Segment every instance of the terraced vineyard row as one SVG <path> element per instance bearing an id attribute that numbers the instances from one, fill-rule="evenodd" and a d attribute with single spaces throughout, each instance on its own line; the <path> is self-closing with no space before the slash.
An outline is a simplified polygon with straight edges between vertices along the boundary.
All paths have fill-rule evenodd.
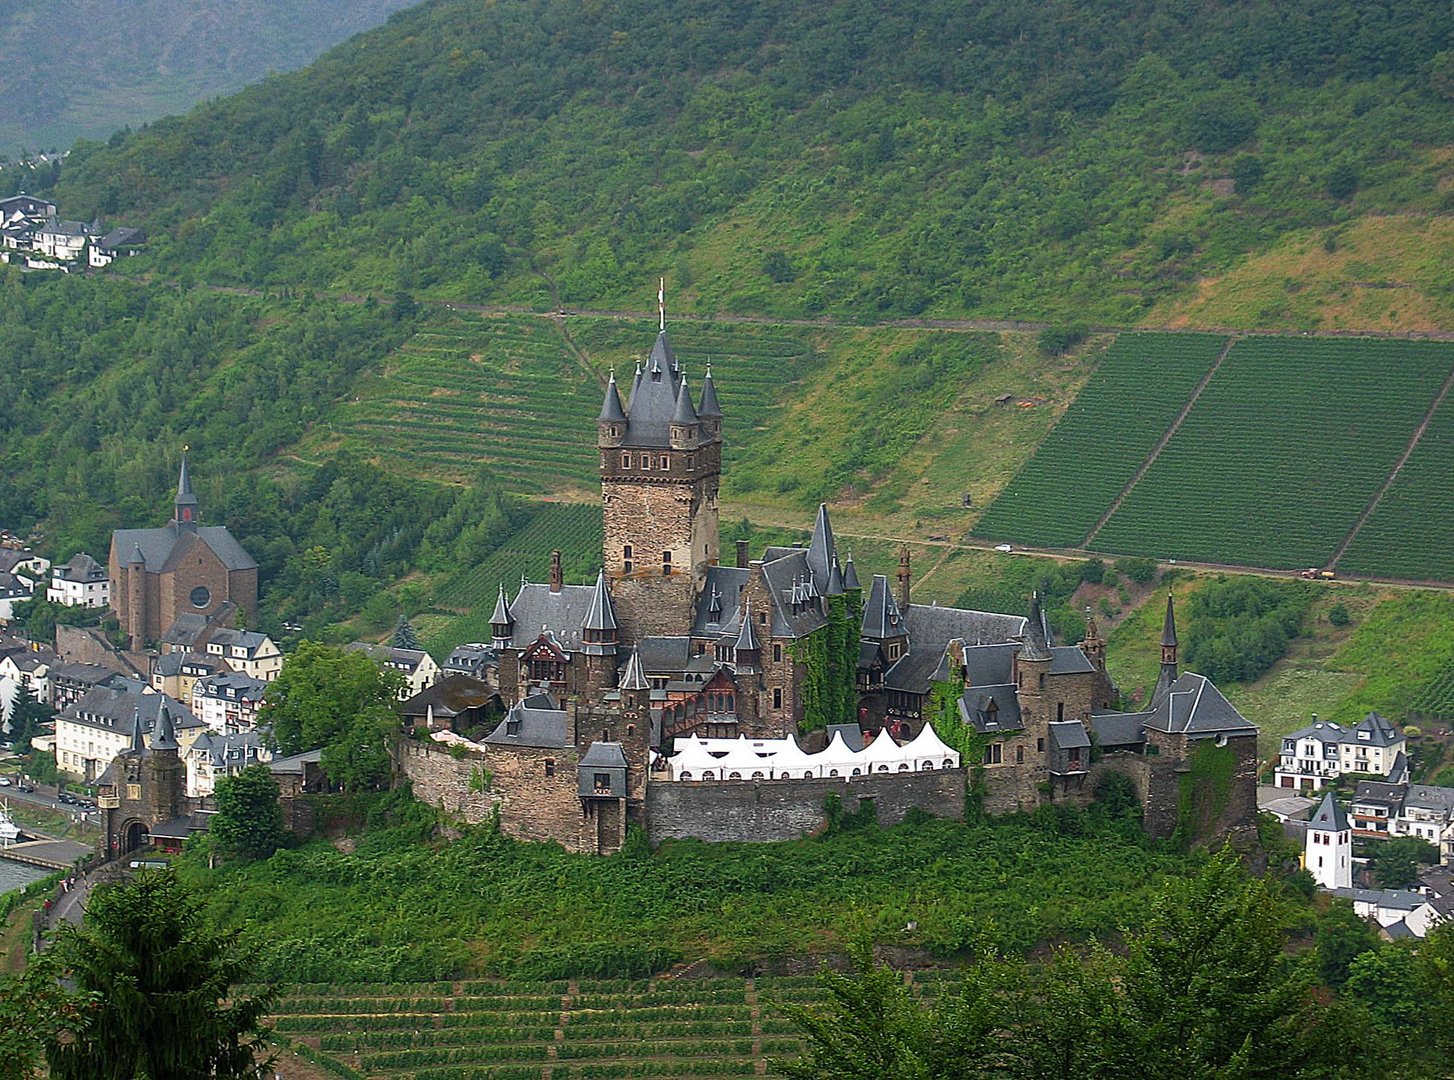
<path id="1" fill-rule="evenodd" d="M 1224 346 L 1225 338 L 1211 335 L 1128 333 L 1117 338 L 1091 379 L 1037 451 L 974 527 L 976 537 L 1048 546 L 1078 546 L 1164 435 Z"/>
<path id="2" fill-rule="evenodd" d="M 1396 464 L 1454 362 L 1454 348 L 1442 344 L 1395 341 L 1257 337 L 1237 342 L 1176 434 L 1091 545 L 1109 552 L 1286 568 L 1321 564 L 1327 561 Z"/>
<path id="3" fill-rule="evenodd" d="M 560 549 L 567 582 L 592 580 L 601 560 L 602 538 L 601 508 L 595 504 L 538 503 L 532 507 L 530 520 L 512 535 L 507 543 L 478 564 L 454 575 L 435 590 L 435 608 L 457 614 L 434 630 L 424 630 L 424 646 L 433 651 L 447 651 L 463 641 L 489 641 L 491 634 L 489 619 L 499 587 L 502 583 L 513 598 L 522 574 L 534 581 L 548 580 L 551 550 Z"/>
<path id="4" fill-rule="evenodd" d="M 1339 562 L 1339 569 L 1354 573 L 1454 582 L 1454 394 L 1441 403 L 1409 460 Z"/>
<path id="5" fill-rule="evenodd" d="M 423 475 L 464 480 L 484 464 L 525 491 L 557 490 L 564 485 L 588 486 L 596 481 L 595 418 L 600 405 L 601 384 L 575 361 L 553 328 L 541 319 L 472 317 L 455 311 L 432 322 L 392 356 L 382 376 L 362 383 L 356 398 L 341 408 L 333 423 L 334 430 L 368 454 L 405 465 Z"/>
<path id="6" fill-rule="evenodd" d="M 772 1061 L 793 1058 L 803 1045 L 782 1004 L 822 1005 L 827 995 L 814 976 L 751 979 L 715 978 L 440 984 L 330 987 L 322 984 L 294 987 L 279 1003 L 275 1022 L 278 1035 L 306 1047 L 340 1076 L 416 1080 L 462 1080 L 487 1077 L 514 1080 L 773 1075 Z M 927 999 L 952 990 L 958 981 L 954 972 L 916 974 L 911 985 Z"/>

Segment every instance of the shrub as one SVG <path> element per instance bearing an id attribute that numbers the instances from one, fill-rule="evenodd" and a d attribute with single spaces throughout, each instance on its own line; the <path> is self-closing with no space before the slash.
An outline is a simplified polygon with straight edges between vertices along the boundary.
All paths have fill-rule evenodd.
<path id="1" fill-rule="evenodd" d="M 1347 627 L 1351 622 L 1351 615 L 1348 608 L 1343 603 L 1336 603 L 1328 610 L 1328 620 L 1330 624 L 1336 627 Z"/>

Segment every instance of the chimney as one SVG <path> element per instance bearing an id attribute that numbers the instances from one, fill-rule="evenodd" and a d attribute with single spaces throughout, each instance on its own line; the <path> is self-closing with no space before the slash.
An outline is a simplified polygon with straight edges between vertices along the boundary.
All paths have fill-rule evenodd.
<path id="1" fill-rule="evenodd" d="M 910 603 L 911 579 L 909 547 L 905 544 L 901 546 L 900 552 L 899 567 L 897 575 L 898 593 L 898 602 L 901 613 L 906 617 Z"/>
<path id="2" fill-rule="evenodd" d="M 736 541 L 736 567 L 741 568 L 747 568 L 749 565 L 749 541 L 745 539 L 740 539 Z"/>
<path id="3" fill-rule="evenodd" d="M 563 586 L 562 557 L 562 551 L 558 549 L 551 552 L 550 589 L 551 593 L 561 593 Z"/>

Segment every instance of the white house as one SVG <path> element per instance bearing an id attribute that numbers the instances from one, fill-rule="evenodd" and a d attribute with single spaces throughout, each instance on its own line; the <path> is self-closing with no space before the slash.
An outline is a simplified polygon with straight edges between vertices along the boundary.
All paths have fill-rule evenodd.
<path id="1" fill-rule="evenodd" d="M 1359 784 L 1351 804 L 1355 830 L 1360 837 L 1378 839 L 1405 836 L 1417 837 L 1439 847 L 1442 859 L 1454 861 L 1454 788 L 1419 785 L 1381 783 L 1365 781 Z"/>
<path id="2" fill-rule="evenodd" d="M 345 646 L 346 651 L 363 652 L 384 668 L 398 672 L 404 676 L 407 685 L 399 693 L 400 700 L 406 700 L 433 685 L 441 675 L 440 665 L 424 650 L 398 648 L 377 644 L 356 641 Z"/>
<path id="3" fill-rule="evenodd" d="M 87 553 L 79 552 L 66 563 L 52 567 L 51 581 L 46 593 L 47 600 L 71 607 L 106 608 L 110 600 L 110 586 L 108 570 Z"/>
<path id="4" fill-rule="evenodd" d="M 21 193 L 17 195 L 0 199 L 0 227 L 12 227 L 17 225 L 38 224 L 56 215 L 58 208 L 54 203 Z"/>
<path id="5" fill-rule="evenodd" d="M 169 710 L 180 747 L 184 753 L 207 727 L 184 705 L 136 680 L 116 679 L 113 685 L 96 687 L 56 717 L 55 749 L 58 768 L 69 776 L 89 782 L 105 770 L 130 742 L 135 717 L 139 709 L 144 733 L 151 735 L 163 705 Z"/>
<path id="6" fill-rule="evenodd" d="M 96 231 L 94 227 L 81 222 L 60 220 L 52 214 L 43 224 L 36 227 L 33 240 L 33 249 L 38 253 L 66 262 L 78 260 L 84 252 L 88 243 Z"/>
<path id="7" fill-rule="evenodd" d="M 191 709 L 212 731 L 224 734 L 255 729 L 258 711 L 261 706 L 268 685 L 265 681 L 237 672 L 225 672 L 197 680 L 192 686 Z"/>
<path id="8" fill-rule="evenodd" d="M 139 230 L 126 227 L 119 227 L 109 231 L 91 246 L 88 253 L 88 263 L 93 268 L 104 268 L 117 258 L 135 254 L 136 248 L 145 241 L 145 235 Z"/>
<path id="9" fill-rule="evenodd" d="M 51 565 L 50 561 L 25 548 L 0 545 L 0 571 L 8 572 L 28 579 L 34 584 L 44 578 Z"/>
<path id="10" fill-rule="evenodd" d="M 1376 713 L 1370 713 L 1352 728 L 1329 722 L 1317 721 L 1285 737 L 1275 772 L 1275 785 L 1282 788 L 1317 791 L 1344 773 L 1355 772 L 1388 777 L 1406 768 L 1406 738 L 1390 721 Z"/>
<path id="11" fill-rule="evenodd" d="M 208 731 L 199 735 L 184 755 L 186 771 L 185 794 L 190 797 L 206 797 L 214 794 L 217 780 L 222 777 L 236 775 L 249 765 L 271 761 L 273 755 L 262 743 L 256 731 L 222 734 Z"/>
<path id="12" fill-rule="evenodd" d="M 1330 791 L 1308 824 L 1305 839 L 1304 865 L 1320 888 L 1331 890 L 1352 887 L 1352 829 L 1348 818 Z"/>
<path id="13" fill-rule="evenodd" d="M 34 583 L 22 576 L 0 570 L 0 622 L 10 623 L 14 618 L 14 604 L 32 599 Z"/>
<path id="14" fill-rule="evenodd" d="M 283 658 L 280 650 L 268 635 L 258 632 L 222 628 L 213 631 L 205 646 L 207 655 L 223 659 L 231 670 L 268 683 L 276 678 L 282 668 Z"/>

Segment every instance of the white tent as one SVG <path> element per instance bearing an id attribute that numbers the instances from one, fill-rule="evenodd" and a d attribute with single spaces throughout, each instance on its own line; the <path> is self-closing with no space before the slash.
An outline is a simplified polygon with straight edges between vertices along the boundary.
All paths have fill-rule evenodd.
<path id="1" fill-rule="evenodd" d="M 720 762 L 701 744 L 701 740 L 687 739 L 677 739 L 676 744 L 679 751 L 668 759 L 672 778 L 678 780 L 720 779 L 722 775 L 720 771 Z"/>
<path id="2" fill-rule="evenodd" d="M 851 776 L 864 774 L 864 767 L 858 753 L 849 748 L 843 739 L 841 732 L 835 731 L 832 739 L 825 749 L 811 758 L 818 766 L 818 775 L 822 777 L 834 777 L 847 778 Z"/>
<path id="3" fill-rule="evenodd" d="M 870 742 L 858 756 L 866 773 L 892 773 L 912 770 L 909 757 L 885 729 Z"/>
<path id="4" fill-rule="evenodd" d="M 915 771 L 946 768 L 956 768 L 961 765 L 960 754 L 942 741 L 934 730 L 931 724 L 926 722 L 918 736 L 903 748 Z"/>
<path id="5" fill-rule="evenodd" d="M 771 760 L 772 776 L 776 779 L 792 779 L 813 778 L 820 775 L 818 767 L 817 755 L 808 755 L 803 752 L 795 738 L 790 736 L 780 741 L 780 747 Z"/>

